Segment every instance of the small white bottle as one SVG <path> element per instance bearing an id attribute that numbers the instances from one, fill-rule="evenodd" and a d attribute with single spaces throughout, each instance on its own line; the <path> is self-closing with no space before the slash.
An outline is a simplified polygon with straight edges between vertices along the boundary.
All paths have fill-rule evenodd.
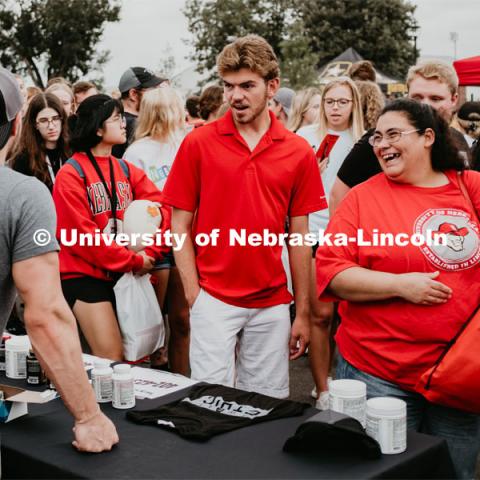
<path id="1" fill-rule="evenodd" d="M 91 372 L 92 385 L 95 392 L 96 399 L 98 403 L 106 403 L 112 401 L 113 387 L 113 382 L 112 378 L 113 370 L 110 366 L 110 362 L 105 359 L 99 359 L 94 362 L 94 367 Z"/>
<path id="2" fill-rule="evenodd" d="M 119 364 L 114 366 L 112 378 L 113 380 L 113 399 L 112 404 L 114 408 L 121 409 L 127 409 L 135 407 L 134 381 L 129 364 Z"/>
<path id="3" fill-rule="evenodd" d="M 31 345 L 28 336 L 18 336 L 8 339 L 5 343 L 5 361 L 6 377 L 13 379 L 27 379 L 27 374 L 26 361 Z"/>

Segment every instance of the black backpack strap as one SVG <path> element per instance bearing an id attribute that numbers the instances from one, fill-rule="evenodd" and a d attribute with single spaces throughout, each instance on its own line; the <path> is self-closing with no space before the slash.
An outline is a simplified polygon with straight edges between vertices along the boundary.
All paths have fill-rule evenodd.
<path id="1" fill-rule="evenodd" d="M 70 165 L 75 169 L 78 174 L 83 180 L 85 187 L 86 191 L 86 195 L 92 212 L 94 212 L 95 211 L 90 196 L 88 195 L 86 177 L 84 172 L 83 169 L 80 164 L 76 159 L 72 158 L 69 158 L 65 163 L 65 165 Z"/>

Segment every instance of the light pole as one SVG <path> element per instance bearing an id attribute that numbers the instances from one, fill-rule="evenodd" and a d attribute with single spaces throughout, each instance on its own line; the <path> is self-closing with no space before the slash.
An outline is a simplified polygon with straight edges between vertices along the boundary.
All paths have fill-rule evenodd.
<path id="1" fill-rule="evenodd" d="M 454 49 L 454 60 L 456 60 L 457 56 L 457 43 L 459 36 L 457 32 L 450 32 L 450 39 L 453 43 Z"/>
<path id="2" fill-rule="evenodd" d="M 413 40 L 413 64 L 416 64 L 417 60 L 417 31 L 420 27 L 414 18 L 413 21 L 411 25 L 410 24 L 410 29 L 412 33 L 411 37 Z"/>

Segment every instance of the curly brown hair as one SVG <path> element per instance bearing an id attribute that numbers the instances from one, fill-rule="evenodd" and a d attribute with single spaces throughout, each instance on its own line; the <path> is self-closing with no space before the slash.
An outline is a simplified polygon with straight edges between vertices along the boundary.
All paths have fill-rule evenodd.
<path id="1" fill-rule="evenodd" d="M 348 68 L 347 74 L 351 79 L 355 81 L 359 80 L 362 81 L 369 81 L 376 82 L 376 73 L 373 65 L 371 61 L 367 60 L 362 60 L 354 63 Z"/>
<path id="2" fill-rule="evenodd" d="M 376 83 L 369 81 L 362 81 L 356 80 L 355 83 L 359 91 L 361 99 L 361 105 L 364 121 L 364 126 L 366 130 L 374 128 L 379 115 L 385 105 L 385 98 L 379 87 Z"/>
<path id="3" fill-rule="evenodd" d="M 248 69 L 258 74 L 266 81 L 271 80 L 280 76 L 280 72 L 278 60 L 272 47 L 264 38 L 258 35 L 251 34 L 246 36 L 238 38 L 232 43 L 225 46 L 217 58 L 217 66 L 218 72 L 221 77 L 230 72 L 238 71 L 243 68 Z"/>

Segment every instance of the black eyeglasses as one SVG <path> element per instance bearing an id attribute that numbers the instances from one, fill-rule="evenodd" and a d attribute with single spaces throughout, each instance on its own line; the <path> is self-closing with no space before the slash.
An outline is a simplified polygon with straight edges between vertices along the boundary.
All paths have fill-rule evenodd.
<path id="1" fill-rule="evenodd" d="M 344 98 L 337 99 L 329 98 L 325 98 L 324 100 L 324 104 L 329 107 L 333 107 L 336 103 L 337 104 L 339 108 L 344 108 L 348 106 L 353 100 Z"/>

